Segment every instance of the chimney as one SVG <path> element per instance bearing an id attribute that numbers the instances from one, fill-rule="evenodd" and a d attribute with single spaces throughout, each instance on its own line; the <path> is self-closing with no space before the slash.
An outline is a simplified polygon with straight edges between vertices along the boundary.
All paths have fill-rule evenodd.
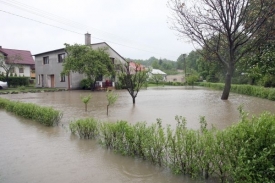
<path id="1" fill-rule="evenodd" d="M 85 45 L 90 45 L 91 43 L 91 34 L 89 34 L 88 31 L 85 35 Z"/>

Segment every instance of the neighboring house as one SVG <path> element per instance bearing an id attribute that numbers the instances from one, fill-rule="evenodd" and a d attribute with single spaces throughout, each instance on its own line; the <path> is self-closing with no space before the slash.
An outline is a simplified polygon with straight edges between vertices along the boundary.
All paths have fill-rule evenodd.
<path id="1" fill-rule="evenodd" d="M 168 79 L 165 81 L 170 82 L 180 82 L 184 83 L 185 82 L 185 78 L 183 74 L 179 74 L 177 75 L 167 75 L 166 79 Z"/>
<path id="2" fill-rule="evenodd" d="M 155 75 L 162 76 L 163 77 L 163 81 L 166 81 L 166 76 L 168 75 L 164 72 L 158 69 L 152 69 L 149 73 L 149 78 L 153 77 Z"/>
<path id="3" fill-rule="evenodd" d="M 2 54 L 3 55 L 5 60 L 5 64 L 9 67 L 10 64 L 14 64 L 14 68 L 11 69 L 10 73 L 15 74 L 18 76 L 23 76 L 33 78 L 35 78 L 35 71 L 34 73 L 35 66 L 34 68 L 35 63 L 30 51 L 24 50 L 19 50 L 3 48 L 0 45 L 0 54 Z M 0 68 L 0 73 L 6 74 L 4 73 L 6 72 L 1 66 Z"/>
<path id="4" fill-rule="evenodd" d="M 76 89 L 80 87 L 80 82 L 86 77 L 82 74 L 72 72 L 67 76 L 61 74 L 63 67 L 62 63 L 63 63 L 65 56 L 66 58 L 65 47 L 60 49 L 54 50 L 41 53 L 35 55 L 35 60 L 36 80 L 36 87 L 54 87 L 59 88 Z M 105 42 L 91 44 L 91 36 L 87 33 L 85 36 L 85 44 L 90 46 L 94 49 L 103 48 L 107 48 L 106 52 L 108 53 L 110 58 L 115 67 L 113 68 L 118 69 L 118 65 L 126 63 L 126 60 Z M 100 87 L 114 86 L 114 84 L 117 80 L 117 78 L 110 78 L 105 76 L 101 76 L 103 77 L 97 78 L 97 86 Z"/>
<path id="5" fill-rule="evenodd" d="M 142 71 L 146 70 L 145 66 L 142 65 L 134 62 L 132 61 L 130 61 L 129 64 L 129 68 L 130 74 L 135 74 L 136 70 L 138 71 Z"/>

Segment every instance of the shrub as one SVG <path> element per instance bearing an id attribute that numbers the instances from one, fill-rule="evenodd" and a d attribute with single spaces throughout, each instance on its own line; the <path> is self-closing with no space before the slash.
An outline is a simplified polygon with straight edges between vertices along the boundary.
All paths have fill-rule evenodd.
<path id="1" fill-rule="evenodd" d="M 92 118 L 88 119 L 82 119 L 78 120 L 75 122 L 70 123 L 69 127 L 72 133 L 75 134 L 77 133 L 78 134 L 80 138 L 85 138 L 90 139 L 95 138 L 98 134 L 98 121 Z"/>
<path id="2" fill-rule="evenodd" d="M 263 98 L 271 100 L 275 100 L 275 89 L 273 88 L 266 88 L 257 86 L 249 85 L 236 85 L 232 84 L 231 87 L 231 92 L 252 96 Z M 200 85 L 198 86 L 202 86 L 211 88 L 219 90 L 223 90 L 224 86 L 224 84 L 220 83 L 214 83 L 202 82 L 198 84 Z"/>
<path id="3" fill-rule="evenodd" d="M 271 90 L 268 95 L 268 99 L 271 100 L 275 101 L 275 89 L 271 89 Z"/>
<path id="4" fill-rule="evenodd" d="M 36 121 L 47 126 L 52 126 L 57 125 L 62 117 L 62 113 L 53 109 L 54 108 L 48 107 L 42 107 L 35 104 L 18 102 L 12 101 L 5 99 L 1 99 L 0 97 L 0 106 L 1 108 L 5 108 L 8 111 L 14 113 L 19 116 L 21 116 L 27 119 L 31 119 Z"/>
<path id="5" fill-rule="evenodd" d="M 169 125 L 166 130 L 162 127 L 160 118 L 155 124 L 147 126 L 146 122 L 139 122 L 134 125 L 129 124 L 125 121 L 119 121 L 115 123 L 107 122 L 100 123 L 93 119 L 89 119 L 79 120 L 70 124 L 71 133 L 77 133 L 82 138 L 93 138 L 98 137 L 103 145 L 123 155 L 128 155 L 142 158 L 160 166 L 168 167 L 176 174 L 184 174 L 193 177 L 203 177 L 207 179 L 210 177 L 218 177 L 221 182 L 245 182 L 274 182 L 275 178 L 275 115 L 265 113 L 259 116 L 248 119 L 246 114 L 240 108 L 241 118 L 240 122 L 223 130 L 218 130 L 213 127 L 208 129 L 205 119 L 201 117 L 201 128 L 198 130 L 187 129 L 185 118 L 176 116 L 177 125 L 175 130 L 171 129 Z"/>
<path id="6" fill-rule="evenodd" d="M 1 109 L 5 109 L 8 104 L 10 101 L 8 99 L 0 98 L 0 107 Z"/>
<path id="7" fill-rule="evenodd" d="M 91 87 L 93 83 L 91 80 L 87 79 L 83 79 L 82 81 L 81 79 L 80 86 L 82 89 L 91 89 Z"/>
<path id="8" fill-rule="evenodd" d="M 29 84 L 29 77 L 15 77 L 11 76 L 7 79 L 8 85 L 9 87 L 13 86 L 11 87 L 24 86 L 28 86 Z"/>

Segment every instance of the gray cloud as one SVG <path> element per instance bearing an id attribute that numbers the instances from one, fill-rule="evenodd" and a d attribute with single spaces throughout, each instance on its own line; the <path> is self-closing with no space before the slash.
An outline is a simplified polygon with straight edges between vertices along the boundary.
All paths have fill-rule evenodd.
<path id="1" fill-rule="evenodd" d="M 175 32 L 169 29 L 167 22 L 169 14 L 169 10 L 166 6 L 166 0 L 115 0 L 72 0 L 68 1 L 60 0 L 26 0 L 21 2 L 13 0 L 1 0 L 0 13 L 2 22 L 6 22 L 1 26 L 0 45 L 5 48 L 29 50 L 34 54 L 51 50 L 62 48 L 64 43 L 75 44 L 73 43 L 84 44 L 84 33 L 89 32 L 92 36 L 92 43 L 105 41 L 123 56 L 127 58 L 142 59 L 147 59 L 152 56 L 159 58 L 164 58 L 176 60 L 181 53 L 188 53 L 194 48 L 191 44 L 178 41 Z M 2 12 L 3 10 L 9 13 Z M 12 15 L 8 13 L 17 14 Z M 23 17 L 15 16 L 19 15 Z"/>

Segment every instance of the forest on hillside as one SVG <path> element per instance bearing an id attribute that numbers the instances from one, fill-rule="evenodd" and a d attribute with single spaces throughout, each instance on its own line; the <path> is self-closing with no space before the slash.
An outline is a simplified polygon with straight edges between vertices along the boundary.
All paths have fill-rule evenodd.
<path id="1" fill-rule="evenodd" d="M 176 61 L 169 60 L 165 59 L 157 59 L 156 57 L 152 57 L 147 60 L 136 59 L 132 59 L 128 58 L 127 61 L 133 61 L 141 64 L 148 67 L 150 66 L 155 69 L 159 69 L 163 71 L 169 75 L 179 74 L 178 70 L 183 70 L 187 76 L 196 76 L 196 77 L 209 82 L 224 82 L 226 70 L 222 64 L 218 60 L 216 56 L 209 54 L 204 54 L 208 51 L 203 49 L 197 49 L 199 50 L 194 50 L 187 54 L 181 54 Z M 248 53 L 244 56 L 236 66 L 236 70 L 233 75 L 232 82 L 234 84 L 247 84 L 258 85 L 268 87 L 275 87 L 275 47 L 273 42 L 268 42 L 259 47 L 258 51 L 254 52 Z"/>

